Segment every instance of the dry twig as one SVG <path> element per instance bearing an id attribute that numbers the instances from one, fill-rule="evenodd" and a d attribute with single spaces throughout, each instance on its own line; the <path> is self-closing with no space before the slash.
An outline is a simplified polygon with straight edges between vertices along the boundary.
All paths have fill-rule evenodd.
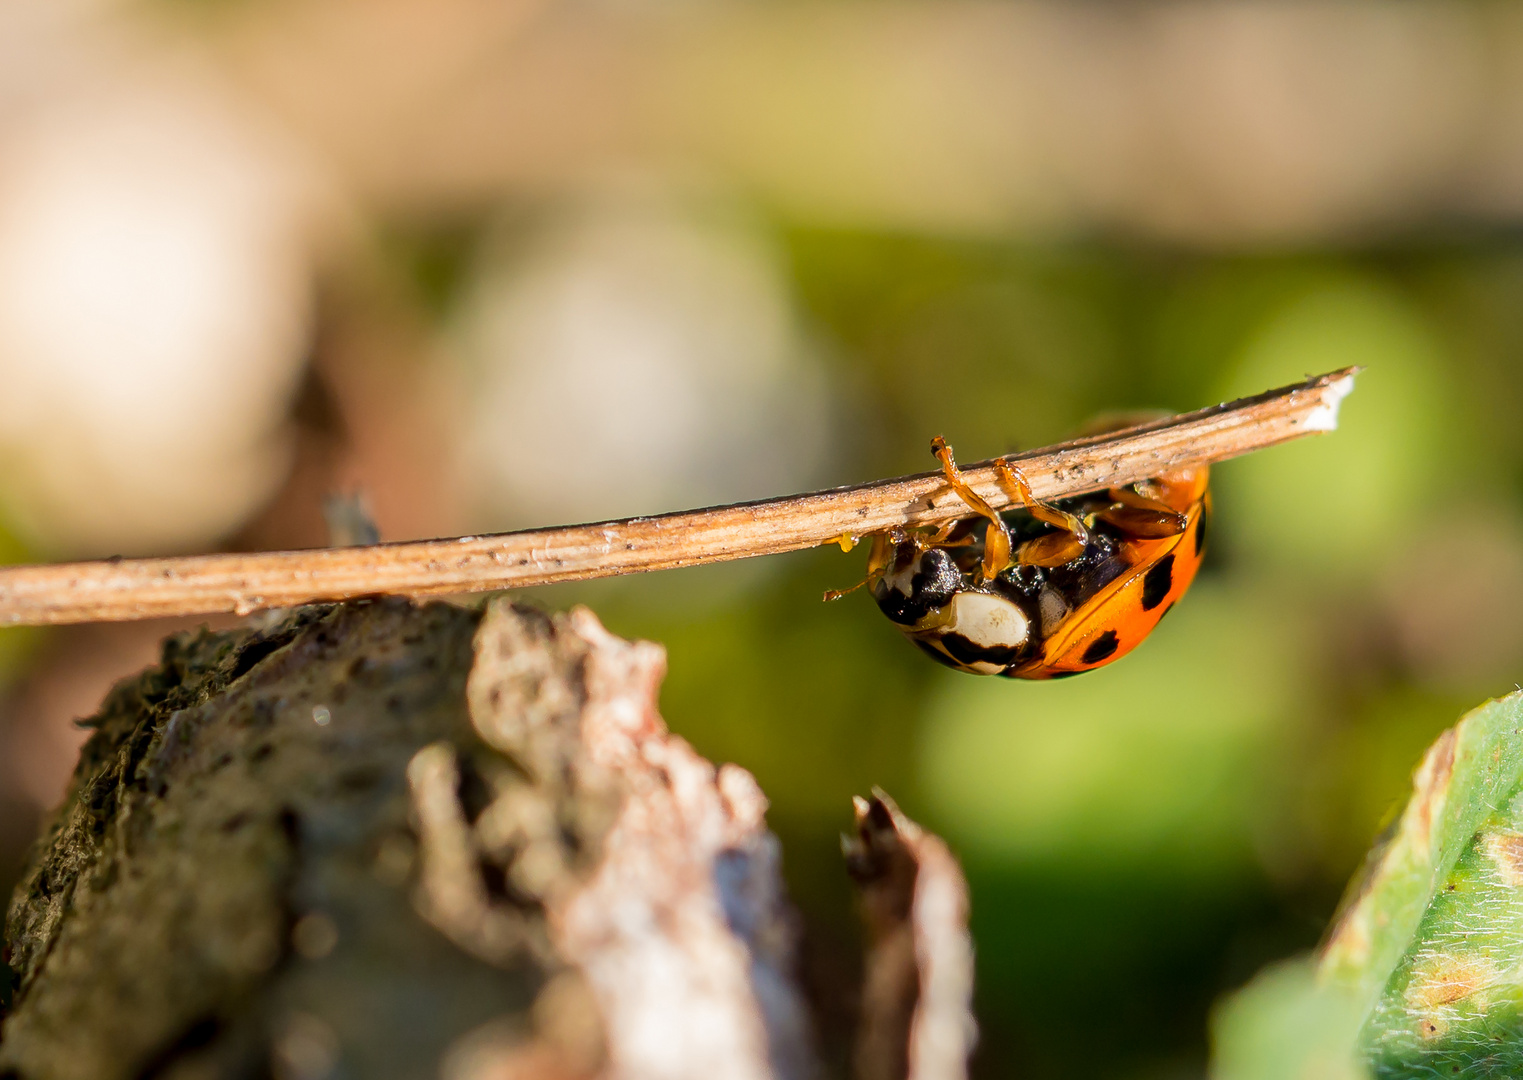
<path id="1" fill-rule="evenodd" d="M 304 551 L 116 560 L 0 568 L 0 624 L 50 624 L 255 610 L 379 594 L 422 596 L 493 590 L 665 569 L 799 550 L 899 526 L 930 525 L 968 516 L 967 507 L 935 472 L 726 507 L 506 534 Z M 1051 499 L 1140 481 L 1172 467 L 1218 461 L 1336 426 L 1338 405 L 1353 387 L 1352 367 L 1252 397 L 1101 436 L 1081 439 L 1013 456 L 1038 498 Z M 1012 504 L 987 462 L 964 468 L 970 484 L 998 509 Z"/>
<path id="2" fill-rule="evenodd" d="M 855 798 L 856 836 L 842 839 L 849 871 L 859 884 L 868 934 L 855 1069 L 858 1080 L 964 1080 L 978 1030 L 971 1009 L 973 985 L 973 943 L 968 932 L 969 899 L 966 878 L 945 842 L 905 816 L 887 794 L 876 788 L 871 799 Z"/>

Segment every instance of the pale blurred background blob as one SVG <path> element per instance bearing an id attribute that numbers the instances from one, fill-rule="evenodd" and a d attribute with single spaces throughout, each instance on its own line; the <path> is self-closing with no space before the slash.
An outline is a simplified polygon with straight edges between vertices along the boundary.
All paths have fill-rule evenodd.
<path id="1" fill-rule="evenodd" d="M 798 321 L 779 254 L 762 231 L 725 206 L 685 206 L 660 192 L 615 190 L 575 200 L 517 246 L 500 243 L 488 247 L 464 303 L 455 343 L 469 374 L 462 461 L 472 480 L 481 527 L 501 528 L 651 513 L 799 490 L 826 474 L 828 402 L 824 376 Z"/>
<path id="2" fill-rule="evenodd" d="M 273 492 L 288 467 L 287 410 L 310 343 L 314 272 L 301 189 L 291 162 L 210 87 L 184 81 L 121 85 L 40 111 L 0 140 L 0 441 L 6 481 L 0 495 L 15 527 L 38 551 L 59 555 L 138 553 L 205 547 L 236 527 Z"/>

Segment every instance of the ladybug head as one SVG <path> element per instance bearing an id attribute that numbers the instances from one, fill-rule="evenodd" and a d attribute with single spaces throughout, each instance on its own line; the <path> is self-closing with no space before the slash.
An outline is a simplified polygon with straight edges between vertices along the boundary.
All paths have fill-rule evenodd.
<path id="1" fill-rule="evenodd" d="M 917 624 L 931 612 L 945 607 L 964 585 L 964 576 L 947 551 L 940 548 L 925 548 L 910 539 L 895 545 L 884 572 L 872 585 L 872 593 L 881 610 L 893 622 L 906 626 Z"/>

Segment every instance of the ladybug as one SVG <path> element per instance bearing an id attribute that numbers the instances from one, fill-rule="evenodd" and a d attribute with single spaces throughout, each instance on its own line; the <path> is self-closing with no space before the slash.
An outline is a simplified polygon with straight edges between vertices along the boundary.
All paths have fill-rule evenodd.
<path id="1" fill-rule="evenodd" d="M 1207 466 L 1178 469 L 1130 486 L 1045 503 L 1037 500 L 1017 467 L 1006 459 L 995 460 L 996 475 L 1020 506 L 1000 514 L 966 484 L 945 441 L 939 435 L 931 443 L 948 483 L 976 515 L 933 531 L 896 529 L 873 536 L 865 582 L 879 607 L 925 654 L 960 671 L 1028 679 L 1064 678 L 1108 664 L 1135 649 L 1187 590 L 1201 564 L 1211 509 Z"/>

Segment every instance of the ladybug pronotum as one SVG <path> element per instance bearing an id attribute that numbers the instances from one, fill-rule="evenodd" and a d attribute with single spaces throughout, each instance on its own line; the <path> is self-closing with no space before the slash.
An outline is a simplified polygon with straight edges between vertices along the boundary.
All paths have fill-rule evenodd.
<path id="1" fill-rule="evenodd" d="M 899 528 L 873 536 L 866 582 L 880 609 L 922 650 L 941 663 L 965 672 L 1031 679 L 1068 677 L 1110 663 L 1137 647 L 1188 588 L 1202 560 L 1211 507 L 1206 466 L 1176 470 L 1133 485 L 1046 503 L 1037 501 L 1016 467 L 1001 458 L 994 463 L 1001 482 L 1021 506 L 1000 514 L 966 484 L 947 445 L 939 436 L 931 443 L 949 484 L 976 515 L 929 534 Z"/>

